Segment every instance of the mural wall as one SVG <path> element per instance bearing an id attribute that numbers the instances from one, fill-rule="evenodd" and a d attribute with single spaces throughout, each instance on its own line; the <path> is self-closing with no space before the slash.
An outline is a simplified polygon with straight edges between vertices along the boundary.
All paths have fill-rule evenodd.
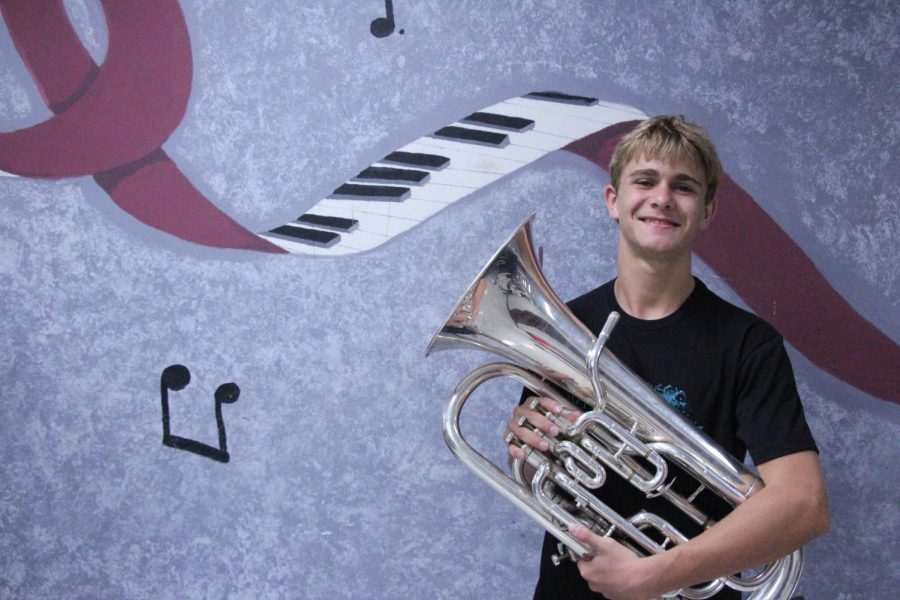
<path id="1" fill-rule="evenodd" d="M 427 343 L 484 262 L 531 212 L 549 281 L 564 299 L 591 289 L 614 273 L 616 231 L 602 204 L 608 155 L 617 138 L 645 114 L 680 113 L 709 127 L 727 171 L 718 219 L 697 251 L 696 272 L 716 293 L 769 319 L 786 336 L 809 422 L 819 443 L 832 503 L 833 532 L 808 546 L 800 592 L 811 598 L 888 598 L 898 585 L 900 524 L 892 469 L 900 435 L 897 209 L 900 11 L 895 3 L 519 2 L 283 2 L 3 0 L 0 33 L 0 296 L 6 317 L 0 321 L 0 457 L 0 597 L 524 598 L 534 588 L 541 530 L 455 462 L 440 437 L 440 410 L 459 377 L 486 358 L 472 351 L 423 355 Z M 518 394 L 514 384 L 492 383 L 479 392 L 463 429 L 485 453 L 503 461 L 502 429 Z"/>

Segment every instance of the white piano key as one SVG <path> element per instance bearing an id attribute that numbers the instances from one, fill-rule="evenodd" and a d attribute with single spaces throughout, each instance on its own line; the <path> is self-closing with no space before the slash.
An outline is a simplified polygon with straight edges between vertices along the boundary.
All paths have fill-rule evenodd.
<path id="1" fill-rule="evenodd" d="M 488 185 L 505 175 L 505 173 L 487 173 L 474 170 L 451 169 L 449 168 L 442 172 L 434 174 L 433 179 L 430 185 L 448 185 L 468 188 L 472 191 Z M 417 191 L 423 189 L 427 189 L 428 185 L 412 190 L 412 196 Z"/>
<path id="2" fill-rule="evenodd" d="M 459 187 L 465 187 L 475 189 L 489 184 L 506 173 L 487 173 L 476 170 L 470 170 L 456 169 L 449 167 L 443 171 L 432 173 L 430 181 L 426 184 L 419 186 L 401 186 L 408 188 L 411 194 L 419 190 L 424 189 L 432 185 L 453 185 Z M 517 166 L 522 166 L 515 163 L 511 163 Z M 396 185 L 394 184 L 381 184 L 384 185 Z"/>
<path id="3" fill-rule="evenodd" d="M 395 217 L 406 220 L 421 222 L 447 207 L 447 203 L 436 202 L 427 200 L 412 198 L 404 203 L 391 207 L 391 218 Z"/>
<path id="4" fill-rule="evenodd" d="M 282 238 L 264 234 L 257 234 L 260 238 L 291 253 L 305 252 L 304 245 L 302 244 L 291 242 Z M 311 254 L 312 247 L 309 247 Z"/>
<path id="5" fill-rule="evenodd" d="M 354 219 L 353 211 L 345 207 L 323 204 L 327 201 L 323 201 L 318 203 L 311 208 L 307 210 L 305 214 L 312 214 L 322 216 L 330 216 L 350 219 Z"/>
<path id="6" fill-rule="evenodd" d="M 341 239 L 338 245 L 349 248 L 368 249 L 376 243 L 380 244 L 401 232 L 405 231 L 420 223 L 423 219 L 404 218 L 397 215 L 381 215 L 365 213 L 356 213 L 355 217 L 360 223 L 359 228 L 351 233 L 341 234 Z"/>
<path id="7" fill-rule="evenodd" d="M 631 113 L 611 111 L 605 107 L 596 106 L 588 107 L 580 107 L 563 104 L 558 106 L 543 106 L 547 103 L 527 99 L 528 104 L 521 104 L 508 101 L 496 107 L 497 111 L 523 115 L 536 121 L 535 131 L 541 132 L 548 130 L 569 137 L 574 141 L 616 123 L 626 121 L 644 118 Z M 575 113 L 571 114 L 561 113 L 559 109 Z"/>
<path id="8" fill-rule="evenodd" d="M 358 212 L 368 214 L 391 214 L 391 205 L 400 206 L 405 204 L 412 200 L 420 200 L 434 202 L 446 205 L 455 202 L 479 188 L 433 183 L 427 186 L 413 189 L 409 198 L 403 202 L 389 202 L 325 198 L 315 205 L 314 209 L 341 208 L 355 213 Z"/>
<path id="9" fill-rule="evenodd" d="M 357 216 L 353 217 L 359 221 L 359 226 L 357 230 L 359 232 L 384 236 L 388 236 L 388 231 L 389 215 L 375 212 L 370 212 L 364 213 L 357 210 Z M 342 243 L 351 236 L 342 236 Z"/>
<path id="10" fill-rule="evenodd" d="M 353 247 L 339 244 L 326 249 L 314 248 L 312 253 L 317 256 L 326 256 L 330 257 L 351 255 L 358 253 L 363 250 Z M 365 249 L 371 249 L 378 246 L 374 246 Z"/>
<path id="11" fill-rule="evenodd" d="M 548 153 L 564 146 L 573 140 L 566 136 L 562 136 L 536 129 L 533 129 L 523 133 L 515 132 L 506 132 L 512 146 L 518 146 L 540 150 Z M 473 129 L 481 129 L 485 131 L 493 131 L 489 126 L 472 124 L 468 126 Z"/>
<path id="12" fill-rule="evenodd" d="M 383 234 L 378 234 L 366 231 L 360 229 L 347 236 L 342 236 L 341 242 L 337 245 L 342 247 L 351 248 L 360 251 L 369 250 L 382 244 L 391 238 L 387 235 L 387 231 Z"/>
<path id="13" fill-rule="evenodd" d="M 356 254 L 361 251 L 357 249 L 339 244 L 327 249 L 315 249 L 314 254 L 318 256 L 342 256 Z"/>
<path id="14" fill-rule="evenodd" d="M 433 138 L 420 138 L 417 142 L 423 146 L 442 149 L 451 150 L 456 149 L 489 157 L 500 158 L 511 160 L 527 164 L 540 158 L 546 154 L 546 152 L 518 146 L 508 146 L 501 149 L 463 143 Z"/>
<path id="15" fill-rule="evenodd" d="M 503 102 L 489 107 L 489 111 L 510 116 L 522 116 L 535 121 L 534 132 L 549 132 L 567 138 L 570 142 L 581 138 L 607 126 L 608 125 L 589 118 L 584 115 L 580 118 L 558 114 L 547 108 L 517 105 L 509 102 Z M 586 110 L 588 107 L 580 107 L 580 110 Z"/>
<path id="16" fill-rule="evenodd" d="M 620 104 L 601 102 L 593 106 L 581 106 L 533 99 L 522 97 L 507 99 L 505 103 L 537 111 L 541 111 L 571 118 L 593 120 L 606 125 L 624 121 L 645 119 L 646 115 L 635 108 Z M 527 113 L 522 115 L 530 118 Z"/>
<path id="17" fill-rule="evenodd" d="M 391 212 L 391 203 L 369 203 L 365 206 L 345 207 L 340 205 L 332 204 L 332 200 L 324 200 L 308 211 L 324 214 L 354 219 L 358 221 L 357 231 L 386 235 Z"/>
<path id="18" fill-rule="evenodd" d="M 392 217 L 387 222 L 389 227 L 384 234 L 378 234 L 358 229 L 353 232 L 342 235 L 339 243 L 329 248 L 324 248 L 278 239 L 273 242 L 291 252 L 296 252 L 326 256 L 348 254 L 367 250 L 377 247 L 393 237 L 418 225 L 422 221 Z M 362 215 L 361 228 L 368 215 Z"/>
<path id="19" fill-rule="evenodd" d="M 511 172 L 527 163 L 527 161 L 515 160 L 503 157 L 489 156 L 479 153 L 471 148 L 441 148 L 440 153 L 450 159 L 450 163 L 444 170 L 449 168 L 471 170 L 482 172 L 504 174 Z M 429 152 L 435 153 L 435 148 L 422 144 L 417 141 L 403 147 L 406 151 Z M 432 180 L 438 173 L 432 172 Z"/>
<path id="20" fill-rule="evenodd" d="M 344 212 L 349 212 L 350 215 L 364 214 L 385 215 L 389 214 L 389 204 L 401 204 L 396 203 L 373 201 L 358 201 L 333 199 L 325 198 L 318 203 L 310 210 L 319 211 L 328 211 L 336 216 L 347 216 Z M 341 209 L 341 214 L 332 211 Z M 347 218 L 357 218 L 354 215 Z"/>
<path id="21" fill-rule="evenodd" d="M 385 215 L 376 212 L 370 213 L 363 213 L 359 211 L 350 210 L 337 207 L 324 206 L 320 203 L 307 211 L 307 214 L 316 214 L 326 216 L 333 216 L 357 220 L 357 228 L 352 232 L 347 232 L 341 233 L 341 240 L 358 231 L 367 231 L 370 233 L 385 233 L 387 230 Z"/>
<path id="22" fill-rule="evenodd" d="M 328 248 L 324 248 L 317 246 L 270 235 L 262 234 L 257 234 L 263 239 L 293 254 L 303 254 L 327 256 L 334 256 L 344 254 L 350 254 L 358 251 L 337 245 Z"/>
<path id="23" fill-rule="evenodd" d="M 411 197 L 403 202 L 364 202 L 349 200 L 338 200 L 327 198 L 321 201 L 308 211 L 317 214 L 329 215 L 359 220 L 359 229 L 366 229 L 370 231 L 382 231 L 384 230 L 366 222 L 365 215 L 379 215 L 383 216 L 400 215 L 406 217 L 410 217 L 418 212 L 424 212 L 426 216 L 430 216 L 438 210 L 472 193 L 473 189 L 450 186 L 433 185 L 428 188 L 417 189 Z"/>
<path id="24" fill-rule="evenodd" d="M 420 222 L 435 214 L 447 206 L 447 202 L 439 202 L 413 197 L 402 203 L 370 203 L 363 207 L 355 209 L 350 209 L 333 200 L 325 200 L 319 203 L 307 212 L 327 216 L 333 216 L 356 219 L 359 223 L 359 229 L 372 231 L 376 228 L 368 222 L 369 216 L 377 215 L 385 217 L 389 220 L 395 217 Z"/>
<path id="25" fill-rule="evenodd" d="M 429 186 L 417 189 L 411 194 L 411 198 L 449 204 L 457 201 L 475 191 L 477 188 L 452 185 L 444 185 L 436 183 Z"/>
<path id="26" fill-rule="evenodd" d="M 398 218 L 391 218 L 389 225 L 388 235 L 392 237 L 400 234 L 416 226 L 420 221 Z"/>

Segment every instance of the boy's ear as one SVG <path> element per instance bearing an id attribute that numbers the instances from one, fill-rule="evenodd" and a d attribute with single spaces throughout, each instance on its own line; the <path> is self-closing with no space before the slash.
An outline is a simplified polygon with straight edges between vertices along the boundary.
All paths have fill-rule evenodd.
<path id="1" fill-rule="evenodd" d="M 612 219 L 618 221 L 619 215 L 617 201 L 617 194 L 616 190 L 612 184 L 609 184 L 604 191 L 604 200 L 609 214 Z"/>
<path id="2" fill-rule="evenodd" d="M 705 214 L 703 219 L 700 224 L 700 229 L 703 230 L 707 229 L 717 211 L 718 205 L 716 198 L 714 198 L 705 204 Z"/>

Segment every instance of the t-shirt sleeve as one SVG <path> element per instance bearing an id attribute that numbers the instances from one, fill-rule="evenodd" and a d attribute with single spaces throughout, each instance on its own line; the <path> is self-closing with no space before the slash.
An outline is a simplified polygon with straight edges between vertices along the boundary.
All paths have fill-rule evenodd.
<path id="1" fill-rule="evenodd" d="M 781 337 L 767 325 L 756 330 L 758 342 L 752 344 L 739 366 L 739 382 L 736 401 L 737 435 L 745 444 L 755 464 L 760 464 L 779 457 L 807 450 L 818 451 L 805 417 L 800 398 L 797 390 L 792 367 Z"/>

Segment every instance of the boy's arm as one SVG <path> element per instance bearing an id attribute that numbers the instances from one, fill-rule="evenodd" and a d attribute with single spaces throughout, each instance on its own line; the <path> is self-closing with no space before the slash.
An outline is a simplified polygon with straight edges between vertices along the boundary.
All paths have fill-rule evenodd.
<path id="1" fill-rule="evenodd" d="M 658 555 L 641 559 L 614 540 L 600 537 L 581 527 L 572 528 L 573 536 L 595 548 L 594 559 L 579 562 L 579 569 L 592 590 L 602 592 L 612 600 L 651 600 L 663 593 L 762 565 L 788 554 L 814 538 L 827 532 L 830 526 L 827 497 L 817 453 L 813 451 L 805 451 L 773 459 L 757 467 L 766 485 L 713 527 L 687 542 L 676 546 Z"/>

